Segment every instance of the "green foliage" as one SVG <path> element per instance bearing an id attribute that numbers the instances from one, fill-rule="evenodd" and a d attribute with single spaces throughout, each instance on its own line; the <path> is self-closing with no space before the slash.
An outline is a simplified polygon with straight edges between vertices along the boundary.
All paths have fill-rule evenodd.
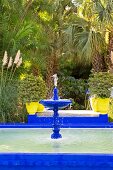
<path id="1" fill-rule="evenodd" d="M 6 86 L 2 86 L 2 89 L 0 86 L 0 122 L 11 122 L 15 121 L 15 117 L 17 116 L 18 118 L 17 113 L 18 115 L 18 97 L 17 84 L 18 84 L 16 80 L 14 82 L 14 80 L 8 83 L 7 84 Z"/>
<path id="2" fill-rule="evenodd" d="M 112 17 L 113 9 L 113 4 L 112 0 L 101 0 L 103 1 L 98 0 L 96 1 L 94 1 L 94 8 L 98 15 L 97 17 L 99 22 L 101 21 L 102 25 L 104 25 L 104 27 L 109 28 L 111 27 L 112 29 L 113 23 L 113 15 Z"/>
<path id="3" fill-rule="evenodd" d="M 108 113 L 109 117 L 109 121 L 112 122 L 113 122 L 113 98 L 110 98 L 109 111 Z"/>
<path id="4" fill-rule="evenodd" d="M 33 77 L 42 74 L 47 78 L 57 71 L 68 76 L 67 78 L 63 77 L 61 79 L 61 89 L 62 97 L 69 98 L 73 98 L 73 103 L 74 108 L 78 109 L 84 107 L 85 89 L 87 89 L 87 84 L 85 80 L 77 80 L 72 77 L 69 77 L 71 74 L 75 77 L 79 78 L 87 68 L 83 67 L 84 65 L 88 65 L 92 63 L 92 59 L 94 59 L 95 54 L 102 54 L 103 57 L 108 49 L 108 46 L 106 46 L 105 39 L 105 34 L 106 30 L 111 30 L 113 23 L 113 4 L 111 0 L 97 0 L 95 1 L 87 0 L 28 0 L 28 1 L 22 0 L 2 0 L 0 8 L 1 9 L 0 18 L 0 48 L 1 46 L 0 54 L 0 58 L 5 50 L 7 50 L 10 56 L 13 58 L 16 51 L 20 48 L 24 62 L 23 67 L 15 74 L 29 74 L 33 73 L 33 75 L 30 75 L 20 82 L 19 91 L 19 103 L 16 105 L 20 107 L 22 100 L 24 102 L 32 100 L 40 100 L 41 98 L 45 98 L 46 92 L 45 82 L 42 80 L 38 80 L 42 77 Z M 5 88 L 2 96 L 9 97 L 4 93 L 9 91 Z M 17 95 L 16 87 L 12 96 L 15 94 L 15 99 Z M 14 88 L 9 85 L 4 87 L 9 89 Z M 105 90 L 104 90 L 98 94 L 103 95 L 103 92 L 105 92 L 104 97 L 106 94 Z M 104 82 L 99 76 L 100 82 Z M 77 69 L 80 65 L 82 69 Z M 112 82 L 109 78 L 109 84 Z M 108 91 L 106 96 L 109 96 L 108 92 Z M 16 98 L 14 102 L 17 102 Z M 107 85 L 105 88 L 108 89 Z M 11 111 L 13 112 L 18 113 L 15 111 Z M 51 65 L 51 60 L 53 62 Z"/>
<path id="5" fill-rule="evenodd" d="M 18 69 L 22 63 L 22 58 L 20 56 L 20 51 L 17 53 L 14 61 L 13 62 L 12 57 L 8 58 L 7 52 L 5 50 L 4 56 L 2 62 L 1 72 L 0 75 L 0 121 L 5 122 L 12 122 L 16 119 L 14 118 L 19 116 L 17 116 L 18 114 L 18 83 L 17 79 L 14 79 L 14 75 L 16 71 L 16 69 Z"/>
<path id="6" fill-rule="evenodd" d="M 106 58 L 106 50 L 109 54 L 111 53 L 109 48 L 110 46 L 106 44 L 105 37 L 106 31 L 112 32 L 113 24 L 113 2 L 110 0 L 85 0 L 78 4 L 76 15 L 73 15 L 73 13 L 71 13 L 68 19 L 68 23 L 65 32 L 67 35 L 67 37 L 65 36 L 68 40 L 66 43 L 68 47 L 66 50 L 71 53 L 71 56 L 74 55 L 76 59 L 84 65 L 84 63 L 93 63 L 93 68 L 94 66 L 95 61 L 93 60 L 98 60 L 99 56 L 95 59 L 95 54 L 99 54 Z M 104 65 L 104 63 L 100 63 L 100 65 Z M 72 1 L 76 3 L 76 2 L 80 2 L 78 1 Z"/>
<path id="7" fill-rule="evenodd" d="M 23 103 L 34 101 L 38 101 L 45 98 L 47 93 L 47 90 L 46 85 L 44 81 L 41 76 L 35 77 L 37 76 L 33 76 L 33 74 L 29 74 L 31 75 L 27 75 L 23 80 L 20 80 L 19 89 L 19 95 L 20 101 L 23 101 Z"/>
<path id="8" fill-rule="evenodd" d="M 82 79 L 76 79 L 73 77 L 69 76 L 67 77 L 61 77 L 59 81 L 60 82 L 59 86 L 60 86 L 61 97 L 64 98 L 72 98 L 73 100 L 73 108 L 76 109 L 83 109 L 85 108 L 84 104 L 86 103 L 84 103 L 85 97 L 85 92 L 87 88 L 87 84 L 86 80 Z"/>
<path id="9" fill-rule="evenodd" d="M 18 1 L 13 1 L 3 0 L 1 4 L 2 14 L 1 12 L 0 19 L 0 25 L 2 29 L 0 29 L 0 42 L 1 48 L 0 55 L 3 55 L 3 52 L 7 49 L 8 52 L 10 56 L 14 57 L 15 52 L 19 49 L 21 50 L 24 60 L 29 60 L 33 66 L 34 61 L 39 67 L 40 62 L 41 63 L 41 68 L 42 68 L 43 63 L 45 68 L 45 64 L 43 61 L 42 64 L 41 62 L 46 55 L 44 55 L 45 51 L 47 52 L 48 44 L 48 40 L 47 35 L 48 35 L 45 31 L 44 26 L 39 22 L 38 21 L 38 17 L 37 13 L 38 7 L 39 6 L 41 5 L 41 1 L 37 1 L 35 6 L 34 1 L 31 0 L 29 1 L 20 0 L 17 2 Z M 42 60 L 39 59 L 41 58 Z M 25 68 L 24 71 L 26 70 Z"/>
<path id="10" fill-rule="evenodd" d="M 100 73 L 95 73 L 91 75 L 88 82 L 89 86 L 90 93 L 92 96 L 95 95 L 95 97 L 108 98 L 110 97 L 110 88 L 113 87 L 113 75 L 112 73 L 104 72 L 98 72 Z"/>

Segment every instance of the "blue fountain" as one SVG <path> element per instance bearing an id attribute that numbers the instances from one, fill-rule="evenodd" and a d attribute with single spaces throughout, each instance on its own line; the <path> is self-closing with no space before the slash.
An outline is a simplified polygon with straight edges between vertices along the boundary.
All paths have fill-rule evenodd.
<path id="1" fill-rule="evenodd" d="M 64 99 L 60 99 L 58 95 L 58 91 L 57 84 L 58 79 L 57 74 L 55 74 L 53 75 L 54 81 L 53 97 L 51 99 L 43 100 L 42 100 L 39 102 L 45 106 L 45 107 L 50 109 L 54 111 L 53 118 L 53 134 L 51 136 L 52 139 L 57 139 L 62 138 L 62 135 L 58 132 L 60 132 L 60 128 L 59 117 L 58 110 L 66 107 L 73 102 L 70 101 L 72 100 Z"/>

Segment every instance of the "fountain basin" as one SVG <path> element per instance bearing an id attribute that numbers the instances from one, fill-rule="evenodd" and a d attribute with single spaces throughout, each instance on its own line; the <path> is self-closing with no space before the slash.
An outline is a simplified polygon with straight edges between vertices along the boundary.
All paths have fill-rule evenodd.
<path id="1" fill-rule="evenodd" d="M 76 128 L 72 128 L 74 129 L 69 128 L 65 128 L 61 129 L 62 135 L 63 133 L 63 138 L 58 140 L 53 140 L 47 135 L 51 133 L 51 129 L 37 129 L 39 128 L 30 129 L 24 128 L 26 129 L 16 129 L 12 128 L 14 129 L 0 129 L 0 152 L 5 153 L 56 153 L 88 153 L 113 154 L 113 129 L 106 129 L 100 128 L 102 129 L 98 129 L 86 128 L 88 129 L 80 128 L 82 129 Z"/>
<path id="2" fill-rule="evenodd" d="M 50 133 L 52 129 L 12 129 L 0 129 L 0 170 L 35 170 L 39 169 L 44 170 L 48 169 L 49 170 L 76 170 L 105 170 L 103 169 L 112 170 L 113 168 L 113 129 L 91 129 L 93 128 L 85 129 L 61 129 L 64 138 L 57 140 L 53 140 L 48 137 L 48 133 Z"/>

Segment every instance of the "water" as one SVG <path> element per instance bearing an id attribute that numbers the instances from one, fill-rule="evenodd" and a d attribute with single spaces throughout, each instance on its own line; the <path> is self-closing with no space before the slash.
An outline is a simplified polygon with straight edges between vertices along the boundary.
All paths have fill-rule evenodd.
<path id="1" fill-rule="evenodd" d="M 113 155 L 113 129 L 61 129 L 61 131 L 63 138 L 61 139 L 54 140 L 50 138 L 51 133 L 52 133 L 51 129 L 0 129 L 0 152 L 10 152 L 15 153 L 13 152 L 26 153 L 112 153 Z"/>

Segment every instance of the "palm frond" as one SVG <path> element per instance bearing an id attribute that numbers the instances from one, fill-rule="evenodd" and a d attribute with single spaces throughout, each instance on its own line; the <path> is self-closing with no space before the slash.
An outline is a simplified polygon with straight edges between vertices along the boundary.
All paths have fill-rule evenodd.
<path id="1" fill-rule="evenodd" d="M 91 30 L 88 32 L 89 31 L 84 31 L 80 33 L 75 34 L 75 46 L 77 49 L 78 54 L 80 57 L 84 57 L 85 60 L 91 62 L 92 58 L 93 55 L 96 51 L 101 52 L 103 47 L 105 47 L 104 39 L 103 38 L 100 33 L 95 32 Z"/>

